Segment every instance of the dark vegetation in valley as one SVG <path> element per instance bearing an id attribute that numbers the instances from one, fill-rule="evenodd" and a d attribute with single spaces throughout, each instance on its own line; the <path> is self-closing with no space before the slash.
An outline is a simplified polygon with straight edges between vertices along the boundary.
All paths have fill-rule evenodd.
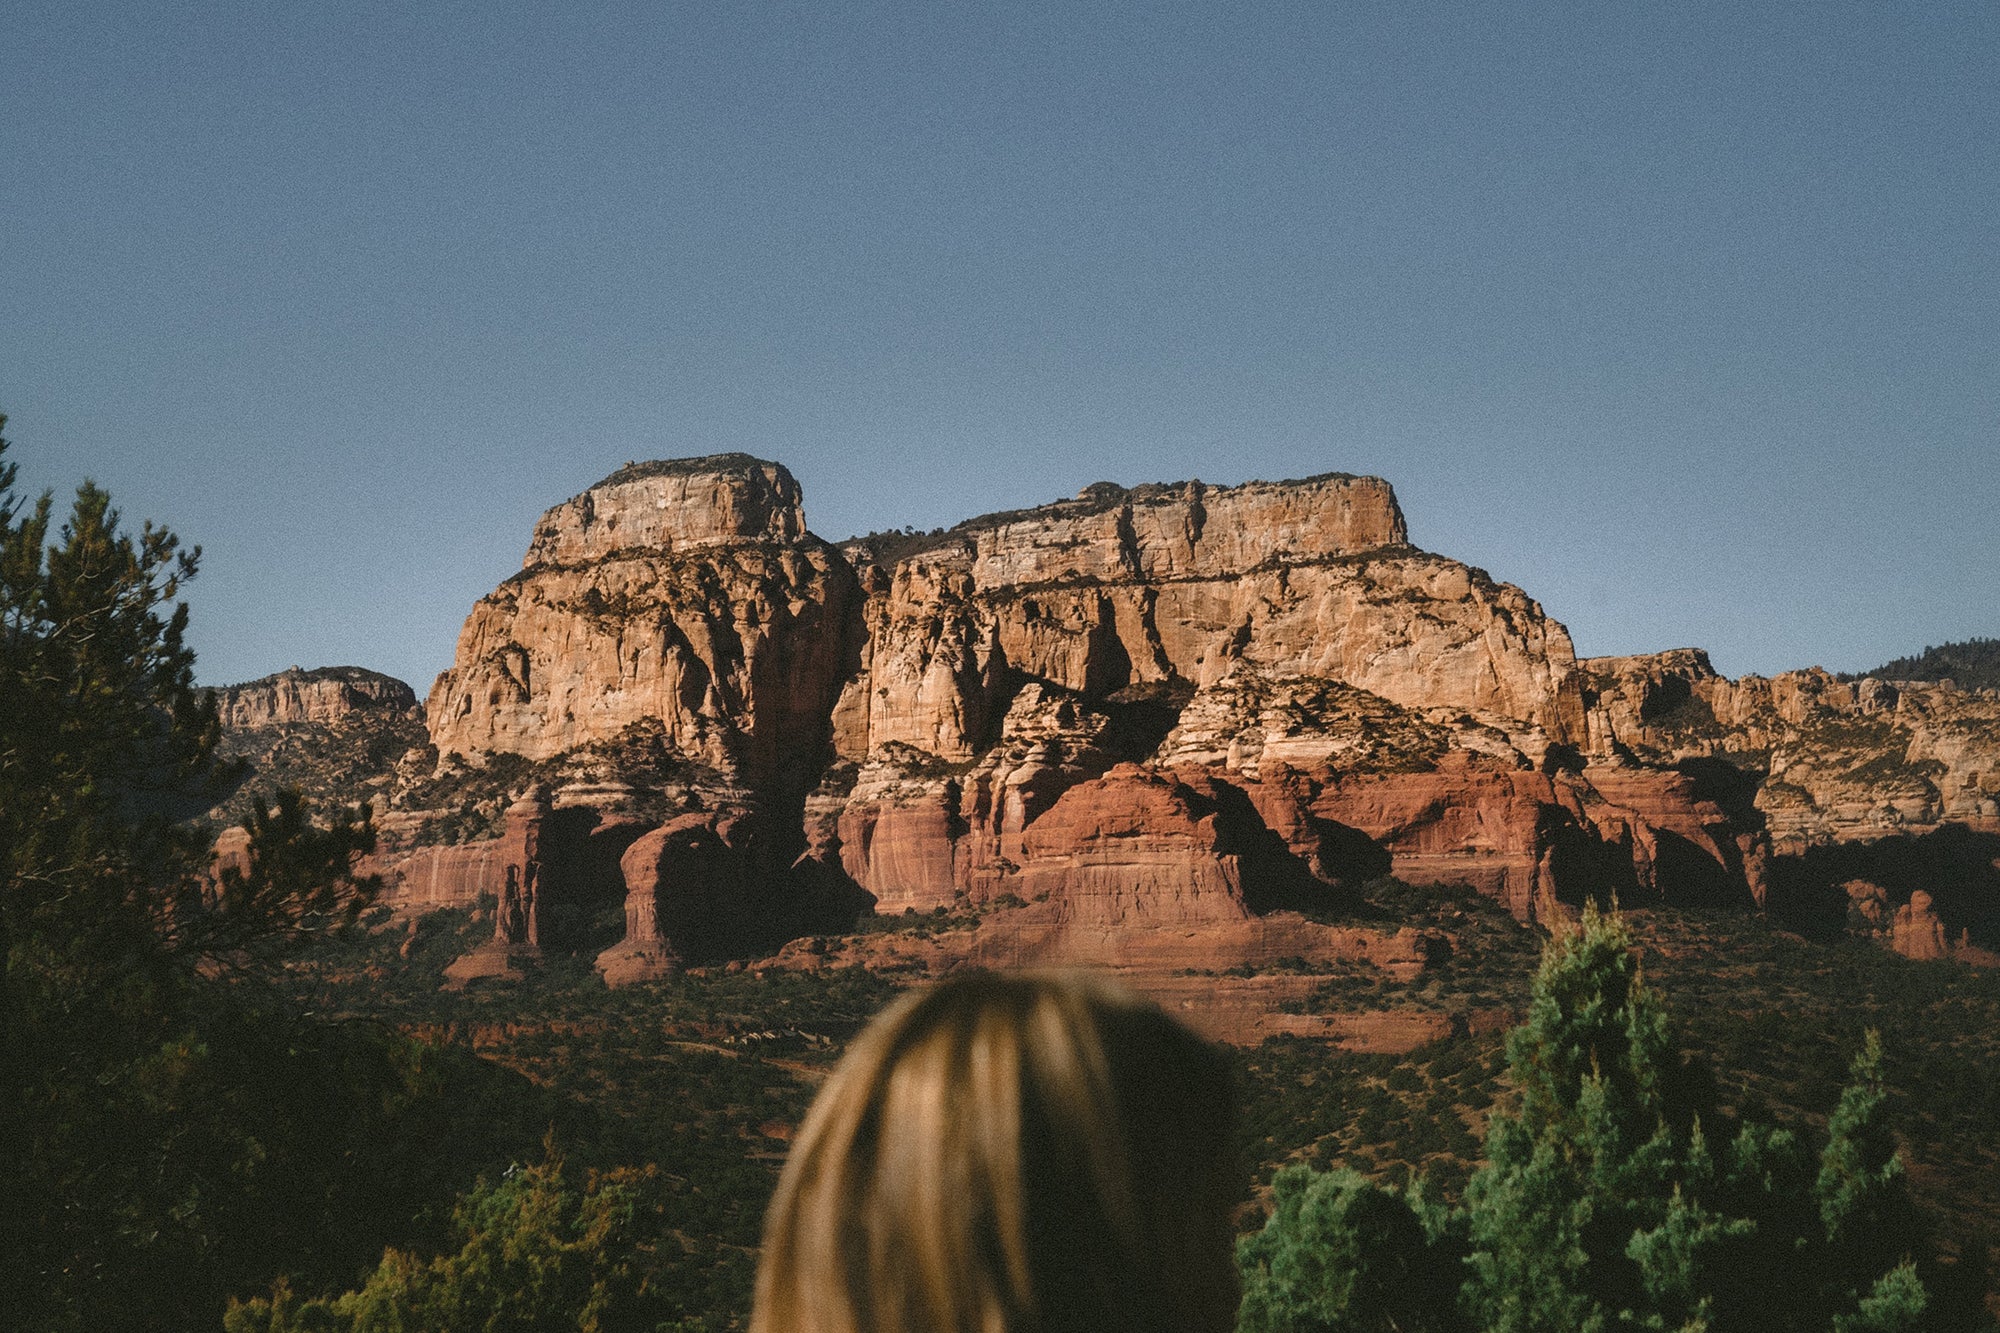
<path id="1" fill-rule="evenodd" d="M 1823 1124 L 1867 1028 L 1881 1032 L 1891 1109 L 1922 1199 L 1942 1217 L 1944 1235 L 1975 1249 L 2000 1240 L 2000 1083 L 2000 973 L 1949 962 L 1911 963 L 1865 940 L 1807 938 L 1745 913 L 1656 908 L 1627 915 L 1643 950 L 1643 967 L 1731 1112 L 1812 1131 Z M 1249 1054 L 1252 1156 L 1268 1164 L 1290 1160 L 1348 1166 L 1398 1184 L 1423 1174 L 1449 1194 L 1477 1162 L 1486 1111 L 1507 1096 L 1500 1030 L 1462 1034 L 1403 1056 L 1330 1054 L 1322 1044 L 1298 1039 L 1273 1040 Z M 1317 1012 L 1415 1008 L 1470 1015 L 1499 1009 L 1515 1022 L 1525 1013 L 1540 935 L 1520 928 L 1488 901 L 1469 894 L 1441 896 L 1429 919 L 1449 922 L 1472 945 L 1411 983 L 1397 982 L 1364 965 L 1334 965 L 1308 1006 Z M 1436 891 L 1400 889 L 1405 902 Z M 1460 1136 L 1452 1120 L 1464 1121 L 1472 1143 Z"/>
<path id="2" fill-rule="evenodd" d="M 1715 1074 L 1665 1008 L 1630 922 L 1586 908 L 1580 929 L 1558 933 L 1544 948 L 1524 1020 L 1506 1034 L 1501 1094 L 1487 1121 L 1482 1158 L 1456 1195 L 1440 1189 L 1436 1170 L 1405 1186 L 1379 1172 L 1293 1161 L 1273 1176 L 1265 1222 L 1237 1245 L 1244 1286 L 1238 1333 L 1312 1329 L 1474 1330 L 1635 1329 L 1878 1330 L 1989 1326 L 1981 1294 L 1986 1273 L 1976 1250 L 1942 1261 L 1935 1247 L 1936 1223 L 1915 1202 L 1898 1148 L 1878 1031 L 1864 1030 L 1821 1124 L 1780 1123 L 1725 1100 Z M 1449 1081 L 1469 1064 L 1462 1054 L 1425 1074 L 1385 1062 L 1368 1074 L 1363 1091 L 1428 1102 L 1402 1136 L 1420 1138 L 1447 1106 Z"/>
<path id="3" fill-rule="evenodd" d="M 846 1040 L 898 987 L 861 969 L 802 972 L 717 969 L 611 992 L 593 976 L 587 953 L 554 956 L 524 983 L 452 994 L 438 989 L 445 964 L 489 932 L 472 913 L 447 912 L 325 943 L 289 968 L 282 986 L 300 1009 L 348 1025 L 401 1034 L 519 1080 L 572 1172 L 656 1165 L 652 1195 L 677 1243 L 648 1252 L 653 1298 L 704 1328 L 728 1328 L 745 1315 L 758 1225 L 791 1129 Z M 1911 1181 L 1964 1279 L 1979 1281 L 1985 1247 L 2000 1236 L 2000 1161 L 1991 1127 L 2000 1123 L 2000 976 L 1951 964 L 1912 964 L 1864 941 L 1813 941 L 1740 913 L 1659 909 L 1630 913 L 1647 981 L 1661 996 L 1724 1116 L 1780 1126 L 1818 1143 L 1868 1029 L 1881 1032 L 1888 1113 L 1909 1164 Z M 1288 1165 L 1351 1171 L 1391 1189 L 1421 1181 L 1432 1203 L 1455 1206 L 1484 1158 L 1488 1116 L 1518 1101 L 1507 1067 L 1505 1028 L 1525 1017 L 1543 937 L 1476 894 L 1378 881 L 1367 890 L 1377 909 L 1453 932 L 1460 948 L 1413 982 L 1396 982 L 1365 966 L 1298 963 L 1325 978 L 1307 1005 L 1328 1012 L 1416 1008 L 1484 1018 L 1477 1026 L 1404 1055 L 1349 1054 L 1315 1041 L 1282 1038 L 1242 1053 L 1245 1230 L 1262 1225 L 1274 1172 Z M 467 1130 L 482 1146 L 487 1183 L 541 1161 L 519 1118 Z M 425 1214 L 430 1225 L 388 1243 L 434 1254 L 451 1201 L 441 1194 Z M 868 929 L 932 932 L 956 923 L 921 914 L 867 922 Z M 296 1292 L 336 1290 L 295 1269 Z"/>
<path id="4" fill-rule="evenodd" d="M 554 956 L 523 983 L 453 994 L 437 989 L 445 964 L 488 932 L 474 913 L 448 912 L 327 942 L 289 968 L 282 987 L 300 1009 L 345 1027 L 397 1033 L 514 1081 L 576 1181 L 588 1172 L 653 1167 L 646 1194 L 674 1243 L 647 1250 L 648 1301 L 694 1328 L 730 1328 L 746 1314 L 758 1224 L 791 1130 L 844 1043 L 896 989 L 896 982 L 862 971 L 713 970 L 611 992 L 593 976 L 586 954 Z M 2000 976 L 1950 964 L 1912 964 L 1865 942 L 1815 942 L 1736 913 L 1653 910 L 1629 914 L 1646 977 L 1683 1035 L 1695 1084 L 1712 1088 L 1719 1116 L 1781 1127 L 1819 1144 L 1869 1028 L 1881 1033 L 1887 1121 L 1896 1127 L 1916 1196 L 1934 1216 L 1951 1282 L 1982 1282 L 1984 1247 L 2000 1234 L 2000 1168 L 1991 1127 L 2000 1119 L 2000 1037 L 1988 1019 L 2000 1009 Z M 1242 1054 L 1244 1170 L 1240 1227 L 1254 1231 L 1272 1206 L 1268 1183 L 1286 1165 L 1353 1173 L 1392 1190 L 1423 1182 L 1423 1199 L 1455 1207 L 1485 1157 L 1488 1116 L 1519 1106 L 1503 1027 L 1526 1016 L 1541 938 L 1473 894 L 1380 881 L 1369 889 L 1381 906 L 1451 927 L 1466 948 L 1414 982 L 1396 983 L 1367 970 L 1304 964 L 1327 978 L 1310 1005 L 1331 1010 L 1429 1009 L 1502 1018 L 1403 1055 L 1352 1054 L 1300 1039 L 1275 1040 Z M 544 1161 L 518 1114 L 492 1123 L 461 1117 L 490 1192 Z M 440 1231 L 451 1210 L 447 1191 L 432 1199 L 424 1226 L 387 1241 L 442 1264 L 456 1252 Z M 356 1286 L 361 1268 L 331 1286 L 290 1267 L 292 1297 Z M 936 930 L 940 923 L 923 914 L 869 923 L 873 930 Z M 232 1328 L 311 1326 L 244 1323 L 251 1306 Z"/>
<path id="5" fill-rule="evenodd" d="M 818 1083 L 853 1033 L 896 991 L 893 984 L 859 969 L 822 973 L 716 971 L 612 991 L 591 971 L 591 952 L 555 955 L 520 984 L 450 993 L 439 990 L 445 965 L 491 933 L 490 921 L 459 910 L 423 917 L 415 927 L 364 931 L 329 944 L 293 968 L 285 985 L 297 1005 L 336 1023 L 389 1028 L 507 1073 L 532 1089 L 555 1147 L 571 1171 L 654 1170 L 649 1189 L 674 1243 L 647 1251 L 645 1308 L 706 1322 L 694 1326 L 723 1329 L 746 1313 L 759 1227 L 787 1143 Z M 485 1148 L 484 1177 L 489 1186 L 541 1159 L 516 1136 L 502 1138 L 473 1129 Z M 333 1288 L 289 1276 L 291 1288 L 305 1294 L 353 1285 L 358 1268 Z M 406 1237 L 393 1243 L 424 1254 L 434 1250 L 434 1237 Z"/>

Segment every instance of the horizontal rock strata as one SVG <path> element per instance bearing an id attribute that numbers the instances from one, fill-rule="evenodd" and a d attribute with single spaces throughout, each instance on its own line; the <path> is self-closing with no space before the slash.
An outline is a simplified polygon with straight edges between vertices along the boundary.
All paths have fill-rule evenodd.
<path id="1" fill-rule="evenodd" d="M 253 681 L 214 690 L 221 725 L 235 731 L 298 723 L 335 724 L 358 714 L 420 718 L 423 713 L 410 686 L 403 681 L 358 667 L 332 667 L 309 670 L 294 667 Z"/>
<path id="2" fill-rule="evenodd" d="M 946 950 L 957 960 L 1080 959 L 1167 979 L 1183 969 L 1313 956 L 1364 958 L 1401 976 L 1424 968 L 1438 942 L 1341 923 L 1374 879 L 1475 886 L 1527 921 L 1563 914 L 1582 898 L 1761 904 L 1813 847 L 1949 826 L 2000 831 L 2000 697 L 1805 672 L 1730 682 L 1695 651 L 1578 662 L 1567 631 L 1521 590 L 1412 545 L 1388 483 L 1339 473 L 1280 483 L 1090 486 L 1074 498 L 925 533 L 886 533 L 831 546 L 807 530 L 798 485 L 781 465 L 735 454 L 629 465 L 540 518 L 520 570 L 475 606 L 424 710 L 437 772 L 408 782 L 380 861 L 396 907 L 520 902 L 531 869 L 538 913 L 579 894 L 623 895 L 627 930 L 599 964 L 617 982 L 768 948 L 857 911 L 971 913 L 981 922 Z M 415 844 L 476 806 L 491 820 L 529 776 L 559 787 L 528 862 L 509 809 L 501 838 L 436 848 Z M 1927 949 L 1960 908 L 1942 897 L 1900 926 L 1908 951 Z M 1901 886 L 1875 908 L 1886 937 L 1912 892 Z M 254 709 L 321 707 L 296 689 Z M 1824 885 L 1846 914 L 1851 867 Z M 888 966 L 901 945 L 851 945 Z M 499 922 L 492 949 L 525 949 Z"/>
<path id="3" fill-rule="evenodd" d="M 1577 709 L 1563 707 L 1562 683 L 1575 659 L 1567 633 L 1524 594 L 1461 564 L 1409 548 L 1392 492 L 1380 479 L 1331 476 L 1282 486 L 1089 488 L 1075 501 L 970 522 L 906 551 L 892 541 L 846 545 L 868 594 L 863 659 L 835 714 L 835 742 L 843 756 L 859 759 L 888 744 L 903 744 L 949 759 L 970 759 L 1020 676 L 1096 698 L 1136 685 L 1213 685 L 1247 662 L 1278 676 L 1338 680 L 1401 705 L 1499 713 L 1566 739 Z"/>
<path id="4" fill-rule="evenodd" d="M 1763 775 L 1754 799 L 1779 852 L 1796 852 L 1818 842 L 1863 840 L 1928 831 L 1953 823 L 2000 834 L 2000 691 L 1963 691 L 1945 682 L 1841 681 L 1819 668 L 1737 680 L 1721 677 L 1698 649 L 1636 657 L 1589 659 L 1581 662 L 1592 753 L 1628 755 L 1652 765 L 1721 758 Z"/>

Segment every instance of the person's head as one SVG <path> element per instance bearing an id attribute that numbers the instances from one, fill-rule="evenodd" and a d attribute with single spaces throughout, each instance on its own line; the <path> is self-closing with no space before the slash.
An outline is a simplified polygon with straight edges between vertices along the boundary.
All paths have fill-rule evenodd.
<path id="1" fill-rule="evenodd" d="M 751 1333 L 1057 1333 L 1129 1329 L 1157 1333 L 1221 1333 L 1232 1326 L 1237 1295 L 1229 1217 L 1235 1187 L 1232 1079 L 1227 1059 L 1144 1000 L 1084 975 L 962 973 L 893 1004 L 858 1038 L 814 1104 L 799 1133 L 767 1218 Z"/>

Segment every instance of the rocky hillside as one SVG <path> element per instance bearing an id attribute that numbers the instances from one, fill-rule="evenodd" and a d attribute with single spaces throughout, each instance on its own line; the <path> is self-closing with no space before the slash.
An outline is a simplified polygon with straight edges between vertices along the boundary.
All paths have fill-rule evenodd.
<path id="1" fill-rule="evenodd" d="M 411 687 L 403 681 L 358 667 L 332 667 L 309 670 L 294 667 L 257 680 L 214 690 L 223 732 L 220 753 L 243 766 L 242 781 L 206 815 L 211 822 L 232 823 L 242 818 L 257 795 L 268 800 L 279 787 L 295 787 L 307 792 L 318 802 L 351 805 L 371 800 L 379 810 L 393 789 L 398 763 L 429 746 L 423 711 Z"/>
<path id="2" fill-rule="evenodd" d="M 1822 842 L 1860 840 L 1935 829 L 1948 822 L 1983 828 L 2000 820 L 2000 689 L 1966 690 L 1951 682 L 1862 680 L 1842 681 L 1819 668 L 1733 681 L 1718 675 L 1698 649 L 1636 657 L 1588 659 L 1580 663 L 1589 708 L 1591 751 L 1660 764 L 1719 759 L 1758 779 L 1755 801 L 1781 851 L 1797 853 Z"/>
<path id="3" fill-rule="evenodd" d="M 476 606 L 461 635 L 455 664 L 436 681 L 429 700 L 432 739 L 442 752 L 474 755 L 504 750 L 538 760 L 617 735 L 634 723 L 661 722 L 673 749 L 754 790 L 798 779 L 797 768 L 817 761 L 849 652 L 856 601 L 853 573 L 837 551 L 805 531 L 797 484 L 782 467 L 739 455 L 630 466 L 542 516 L 520 572 Z"/>
<path id="4" fill-rule="evenodd" d="M 1842 915 L 1915 951 L 1973 950 L 2000 926 L 1984 897 L 1947 890 L 1912 906 L 1924 866 L 1954 837 L 1960 861 L 2000 837 L 2000 695 L 1937 684 L 1839 681 L 1819 670 L 1727 681 L 1696 651 L 1578 661 L 1567 631 L 1522 590 L 1412 545 L 1388 483 L 1339 473 L 1277 483 L 1091 486 L 1069 501 L 972 519 L 951 529 L 826 543 L 807 530 L 798 484 L 781 465 L 734 454 L 628 466 L 541 517 L 520 571 L 475 606 L 425 712 L 431 746 L 394 781 L 381 865 L 399 908 L 497 904 L 493 966 L 504 972 L 545 938 L 543 912 L 625 922 L 600 963 L 615 981 L 771 950 L 803 932 L 844 928 L 859 910 L 959 914 L 964 937 L 865 941 L 875 964 L 930 967 L 957 957 L 1095 959 L 1166 978 L 1191 970 L 1335 956 L 1402 973 L 1451 955 L 1451 932 L 1370 921 L 1359 890 L 1377 880 L 1474 886 L 1525 922 L 1560 915 L 1588 895 Z M 311 710 L 303 686 L 257 707 Z"/>
<path id="5" fill-rule="evenodd" d="M 974 519 L 942 533 L 888 535 L 830 548 L 806 530 L 797 485 L 780 465 L 725 456 L 628 468 L 543 517 L 521 573 L 474 609 L 455 664 L 432 693 L 431 738 L 444 755 L 512 753 L 543 762 L 656 726 L 679 803 L 626 869 L 632 937 L 614 953 L 626 973 L 750 946 L 758 919 L 800 921 L 866 894 L 886 911 L 1003 905 L 981 946 L 1017 954 L 1131 955 L 1157 949 L 1163 922 L 1230 944 L 1243 961 L 1312 944 L 1309 918 L 1336 919 L 1370 876 L 1475 884 L 1527 920 L 1604 889 L 1693 901 L 1763 901 L 1776 834 L 1789 853 L 1819 842 L 1991 819 L 1988 704 L 1839 685 L 1820 673 L 1727 683 L 1697 653 L 1579 664 L 1566 631 L 1525 594 L 1458 562 L 1411 548 L 1390 486 L 1335 473 L 1288 483 L 1088 488 L 1073 500 Z M 601 780 L 553 797 L 619 818 Z M 676 885 L 738 883 L 717 902 L 668 904 Z M 664 784 L 644 771 L 618 775 L 633 792 Z M 1448 946 L 1405 941 L 1404 954 Z"/>

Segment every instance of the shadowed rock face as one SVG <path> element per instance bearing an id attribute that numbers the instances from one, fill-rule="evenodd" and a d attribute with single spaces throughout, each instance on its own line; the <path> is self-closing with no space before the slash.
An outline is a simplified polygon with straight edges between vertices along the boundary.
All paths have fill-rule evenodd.
<path id="1" fill-rule="evenodd" d="M 1297 482 L 1088 488 L 1072 501 L 975 519 L 943 533 L 889 534 L 830 547 L 805 529 L 797 484 L 779 464 L 726 455 L 629 466 L 542 516 L 521 571 L 476 606 L 428 703 L 429 734 L 441 755 L 553 762 L 645 732 L 656 759 L 590 774 L 613 790 L 674 792 L 624 859 L 628 935 L 602 961 L 614 981 L 734 954 L 872 900 L 879 911 L 972 907 L 1004 916 L 971 955 L 998 961 L 1045 956 L 1212 968 L 1305 948 L 1324 929 L 1290 912 L 1337 913 L 1370 878 L 1472 883 L 1529 921 L 1603 891 L 1684 901 L 1763 902 L 1773 835 L 1819 837 L 1758 774 L 1820 774 L 1849 722 L 1902 738 L 1897 763 L 1944 775 L 1925 795 L 1851 771 L 1808 790 L 1840 820 L 1845 782 L 1911 817 L 1987 817 L 1997 703 L 1809 673 L 1730 683 L 1697 652 L 1578 663 L 1567 632 L 1523 592 L 1460 563 L 1412 548 L 1388 483 L 1334 473 Z M 1428 947 L 1355 928 L 1339 947 L 1397 968 L 1422 968 Z M 484 860 L 446 878 L 490 880 Z"/>
<path id="2" fill-rule="evenodd" d="M 455 663 L 433 685 L 429 710 L 432 742 L 444 754 L 514 753 L 538 760 L 617 736 L 636 723 L 662 723 L 670 750 L 706 765 L 761 800 L 786 791 L 795 804 L 821 768 L 830 712 L 845 671 L 856 608 L 854 577 L 837 551 L 804 531 L 796 484 L 784 468 L 736 454 L 629 468 L 542 516 L 522 571 L 476 605 L 461 634 Z"/>
<path id="3" fill-rule="evenodd" d="M 618 864 L 623 851 L 646 829 L 630 819 L 604 817 L 585 806 L 554 807 L 547 792 L 532 787 L 506 809 L 497 835 L 449 845 L 412 845 L 412 837 L 425 822 L 405 812 L 393 813 L 378 823 L 378 850 L 358 863 L 357 872 L 382 876 L 380 904 L 409 917 L 444 908 L 476 909 L 493 913 L 491 947 L 514 959 L 534 958 L 552 939 L 565 946 L 576 944 L 578 912 L 614 901 L 625 892 Z"/>

